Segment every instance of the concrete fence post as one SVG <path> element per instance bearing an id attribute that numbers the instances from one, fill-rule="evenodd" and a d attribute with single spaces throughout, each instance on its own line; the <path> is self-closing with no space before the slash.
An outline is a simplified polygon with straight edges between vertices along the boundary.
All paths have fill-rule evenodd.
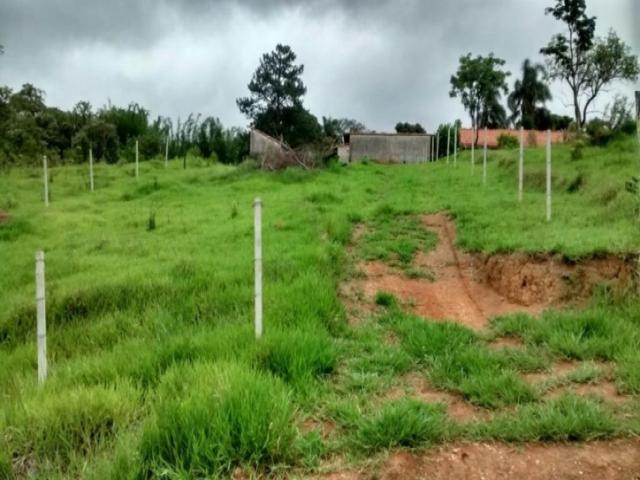
<path id="1" fill-rule="evenodd" d="M 90 191 L 93 192 L 94 190 L 94 181 L 93 160 L 92 149 L 90 146 L 89 153 L 89 165 L 90 185 Z"/>
<path id="2" fill-rule="evenodd" d="M 135 177 L 138 178 L 139 174 L 139 144 L 138 140 L 136 140 L 135 145 Z"/>
<path id="3" fill-rule="evenodd" d="M 167 134 L 165 145 L 165 168 L 168 167 L 168 159 L 169 141 L 169 137 Z"/>
<path id="4" fill-rule="evenodd" d="M 261 211 L 262 203 L 259 197 L 254 200 L 254 239 L 255 283 L 255 333 L 256 339 L 261 338 L 263 330 L 263 313 L 262 290 L 262 243 L 261 220 Z"/>
<path id="5" fill-rule="evenodd" d="M 636 123 L 638 139 L 640 142 L 640 91 L 636 91 L 635 93 L 636 113 Z"/>
<path id="6" fill-rule="evenodd" d="M 449 164 L 450 154 L 450 140 L 451 132 L 451 128 L 449 125 L 447 132 L 447 136 L 446 163 Z"/>
<path id="7" fill-rule="evenodd" d="M 523 196 L 524 168 L 524 128 L 520 126 L 520 139 L 519 153 L 518 176 L 518 198 L 519 202 L 522 202 Z"/>
<path id="8" fill-rule="evenodd" d="M 37 352 L 38 374 L 38 381 L 41 385 L 46 380 L 47 374 L 46 334 L 46 318 L 45 295 L 45 276 L 44 251 L 37 251 L 35 257 L 36 294 L 37 318 Z"/>
<path id="9" fill-rule="evenodd" d="M 552 182 L 551 149 L 551 130 L 547 130 L 547 134 L 546 157 L 546 218 L 547 222 L 551 222 L 552 212 L 552 196 L 551 190 Z"/>
<path id="10" fill-rule="evenodd" d="M 488 130 L 486 126 L 485 125 L 484 132 L 484 139 L 483 160 L 483 185 L 486 185 L 487 175 L 487 168 L 488 140 L 487 138 L 488 134 Z"/>
<path id="11" fill-rule="evenodd" d="M 457 125 L 454 129 L 454 162 L 453 160 L 454 166 L 457 166 L 457 158 L 458 138 L 458 130 Z"/>
<path id="12" fill-rule="evenodd" d="M 472 127 L 471 151 L 471 169 L 472 175 L 474 174 L 475 170 L 475 146 L 476 132 L 476 128 Z"/>
<path id="13" fill-rule="evenodd" d="M 48 164 L 47 155 L 43 156 L 43 170 L 44 192 L 44 201 L 45 207 L 49 207 L 49 203 L 48 180 Z"/>

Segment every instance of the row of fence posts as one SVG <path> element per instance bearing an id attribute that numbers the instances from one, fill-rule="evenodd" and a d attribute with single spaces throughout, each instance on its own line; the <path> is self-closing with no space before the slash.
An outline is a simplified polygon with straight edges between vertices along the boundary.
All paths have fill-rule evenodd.
<path id="1" fill-rule="evenodd" d="M 48 159 L 46 155 L 43 158 L 43 171 L 44 193 L 44 203 L 47 208 L 50 202 L 48 187 L 49 183 L 48 174 Z M 94 164 L 92 147 L 89 147 L 89 179 L 90 191 L 93 192 L 95 188 L 94 177 Z M 135 159 L 134 174 L 137 179 L 139 176 L 139 143 L 136 139 L 135 146 Z M 166 137 L 165 146 L 164 161 L 165 169 L 168 165 L 169 137 Z"/>
<path id="2" fill-rule="evenodd" d="M 37 251 L 35 257 L 35 269 L 37 326 L 36 330 L 37 342 L 38 382 L 43 384 L 47 377 L 46 309 L 45 266 L 45 256 L 43 251 Z M 259 197 L 254 200 L 254 328 L 256 340 L 262 337 L 263 330 L 262 268 L 262 203 Z M 552 212 L 552 203 L 551 190 L 552 170 L 551 131 L 548 129 L 546 147 L 546 220 L 551 222 Z M 520 133 L 520 138 L 518 178 L 518 199 L 521 203 L 523 196 L 524 162 L 524 130 L 521 126 Z M 43 156 L 45 206 L 49 205 L 48 184 L 48 172 L 47 157 Z M 487 174 L 487 127 L 484 131 L 483 160 L 483 184 L 486 184 Z M 636 111 L 638 140 L 640 145 L 640 92 L 636 92 Z M 94 191 L 93 170 L 93 156 L 91 148 L 89 154 L 90 176 L 90 189 Z M 475 168 L 475 138 L 476 132 L 473 128 L 471 159 L 472 174 Z M 435 154 L 435 158 L 439 158 L 439 132 L 436 137 L 436 143 L 431 145 L 431 155 Z M 447 133 L 447 149 L 446 162 L 449 164 L 451 128 L 449 127 Z M 453 132 L 456 139 L 454 143 L 454 166 L 457 160 L 457 138 L 458 132 L 456 127 Z M 168 166 L 168 153 L 169 143 L 168 136 L 165 145 L 165 166 Z M 136 178 L 138 175 L 138 141 L 136 141 Z"/>
<path id="3" fill-rule="evenodd" d="M 35 288 L 36 311 L 37 367 L 38 384 L 43 384 L 47 377 L 47 343 L 46 310 L 45 263 L 45 252 L 40 250 L 35 253 Z M 254 330 L 256 339 L 261 339 L 263 332 L 263 299 L 262 252 L 262 202 L 260 198 L 256 198 L 253 205 L 254 209 Z"/>
<path id="4" fill-rule="evenodd" d="M 552 167 L 551 130 L 547 130 L 546 147 L 546 220 L 550 223 L 552 216 Z M 524 128 L 520 127 L 519 138 L 518 179 L 518 201 L 521 203 L 523 199 L 524 185 L 524 147 L 525 143 L 524 132 Z M 483 154 L 482 177 L 483 186 L 487 183 L 488 130 L 485 126 L 484 131 Z M 471 174 L 475 175 L 475 147 L 477 130 L 472 127 L 471 156 Z M 454 127 L 453 158 L 453 164 L 457 166 L 458 127 Z M 451 127 L 447 128 L 446 164 L 450 162 Z M 434 150 L 434 146 L 432 145 L 431 152 L 431 158 L 439 159 L 439 149 Z M 640 119 L 638 122 L 638 137 L 640 142 Z M 436 136 L 436 144 L 439 148 L 439 131 Z M 640 93 L 637 93 L 637 101 L 640 105 Z M 638 106 L 638 114 L 640 117 L 640 106 Z M 434 138 L 432 135 L 432 144 Z M 433 155 L 435 150 L 435 158 Z"/>

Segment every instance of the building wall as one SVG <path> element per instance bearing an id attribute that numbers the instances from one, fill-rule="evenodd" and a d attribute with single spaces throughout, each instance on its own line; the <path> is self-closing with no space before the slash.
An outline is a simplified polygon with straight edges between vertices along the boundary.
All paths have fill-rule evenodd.
<path id="1" fill-rule="evenodd" d="M 506 135 L 514 137 L 519 140 L 520 136 L 520 129 L 487 129 L 487 146 L 495 149 L 498 145 L 498 140 L 501 135 Z M 525 130 L 524 133 L 525 146 L 541 146 L 546 145 L 547 131 Z M 460 129 L 460 145 L 466 148 L 470 148 L 473 140 L 473 129 Z M 563 143 L 567 140 L 566 131 L 551 131 L 551 138 L 552 144 Z M 478 141 L 477 145 L 482 147 L 484 144 L 485 132 L 483 128 L 478 131 Z"/>
<path id="2" fill-rule="evenodd" d="M 373 160 L 397 163 L 417 163 L 430 161 L 431 135 L 412 135 L 390 134 L 354 134 L 352 133 L 350 137 L 350 161 L 358 161 L 367 158 Z"/>
<path id="3" fill-rule="evenodd" d="M 281 143 L 274 138 L 256 129 L 252 129 L 250 133 L 250 155 L 254 157 L 260 157 L 271 152 L 281 152 L 283 148 Z"/>

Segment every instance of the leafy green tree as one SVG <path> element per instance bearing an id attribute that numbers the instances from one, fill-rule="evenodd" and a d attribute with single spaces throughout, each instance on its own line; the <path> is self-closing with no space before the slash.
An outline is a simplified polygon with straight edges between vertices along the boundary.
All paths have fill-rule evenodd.
<path id="1" fill-rule="evenodd" d="M 365 125 L 353 119 L 343 118 L 336 118 L 326 117 L 322 116 L 322 126 L 323 136 L 332 140 L 338 143 L 342 142 L 344 132 L 361 132 L 367 129 Z"/>
<path id="2" fill-rule="evenodd" d="M 630 48 L 611 30 L 606 39 L 595 38 L 596 18 L 587 16 L 585 0 L 556 0 L 556 4 L 546 9 L 546 14 L 550 14 L 566 25 L 566 32 L 554 35 L 546 47 L 542 48 L 541 52 L 546 58 L 550 78 L 563 80 L 571 89 L 575 120 L 579 129 L 583 129 L 587 120 L 588 109 L 605 86 L 616 80 L 636 80 L 640 72 L 637 56 L 632 54 Z"/>
<path id="3" fill-rule="evenodd" d="M 406 122 L 398 122 L 395 127 L 396 133 L 412 133 L 423 134 L 427 132 L 419 122 L 414 124 Z"/>
<path id="4" fill-rule="evenodd" d="M 496 57 L 492 54 L 486 57 L 480 56 L 472 57 L 470 53 L 460 58 L 460 64 L 456 74 L 452 76 L 450 82 L 452 87 L 450 93 L 451 98 L 459 97 L 464 107 L 470 115 L 472 128 L 492 127 L 499 126 L 506 121 L 506 112 L 500 103 L 501 95 L 509 92 L 506 80 L 510 73 L 501 69 L 505 61 Z"/>
<path id="5" fill-rule="evenodd" d="M 301 78 L 305 66 L 296 64 L 296 55 L 289 46 L 278 44 L 274 51 L 263 55 L 259 65 L 248 85 L 250 96 L 237 99 L 237 104 L 241 112 L 249 118 L 254 126 L 277 138 L 282 138 L 290 145 L 294 147 L 317 141 L 321 136 L 321 128 L 316 118 L 303 107 L 302 98 L 307 91 Z"/>
<path id="6" fill-rule="evenodd" d="M 537 64 L 532 64 L 530 60 L 526 59 L 522 66 L 522 79 L 516 80 L 513 90 L 508 97 L 508 106 L 512 112 L 511 121 L 518 126 L 522 126 L 527 129 L 538 128 L 536 120 L 536 116 L 538 109 L 544 107 L 544 103 L 552 99 L 552 96 L 548 86 L 543 79 L 545 73 L 544 66 Z"/>

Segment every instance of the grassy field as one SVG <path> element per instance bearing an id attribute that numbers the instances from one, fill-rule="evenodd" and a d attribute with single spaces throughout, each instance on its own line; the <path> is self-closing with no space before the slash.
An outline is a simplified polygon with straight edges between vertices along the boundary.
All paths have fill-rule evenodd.
<path id="1" fill-rule="evenodd" d="M 456 218 L 460 248 L 488 252 L 555 252 L 571 259 L 607 252 L 626 254 L 639 250 L 638 198 L 625 191 L 624 183 L 640 170 L 637 142 L 629 137 L 605 148 L 585 148 L 583 160 L 572 160 L 568 146 L 554 148 L 553 222 L 545 223 L 544 149 L 526 150 L 525 200 L 517 202 L 517 151 L 490 152 L 487 186 L 481 182 L 481 151 L 472 176 L 468 151 L 460 155 L 457 166 L 440 164 L 384 166 L 371 163 L 312 171 L 257 172 L 247 166 L 227 167 L 191 160 L 187 171 L 178 163 L 144 162 L 137 180 L 130 165 L 96 167 L 96 192 L 88 192 L 88 166 L 51 168 L 51 206 L 43 206 L 41 170 L 17 169 L 0 173 L 0 206 L 11 218 L 0 226 L 0 478 L 184 478 L 229 475 L 238 465 L 250 472 L 307 475 L 337 456 L 346 464 L 373 462 L 391 448 L 420 448 L 455 439 L 542 440 L 583 440 L 640 433 L 640 303 L 635 297 L 613 298 L 601 291 L 582 312 L 547 312 L 540 320 L 521 315 L 495 319 L 487 331 L 478 333 L 452 323 L 434 322 L 407 314 L 390 298 L 381 298 L 378 312 L 351 328 L 337 291 L 358 258 L 379 258 L 406 267 L 417 251 L 434 247 L 434 236 L 421 228 L 414 215 L 445 210 Z M 562 358 L 579 362 L 579 372 L 556 382 L 588 383 L 608 369 L 611 380 L 630 399 L 621 406 L 571 393 L 549 399 L 522 379 L 523 373 L 543 371 Z M 458 422 L 448 416 L 444 405 L 387 395 L 413 374 L 491 414 L 484 421 Z M 46 252 L 49 377 L 44 387 L 36 386 L 34 252 L 40 248 Z M 265 336 L 257 343 L 253 337 L 253 198 L 263 198 Z M 496 350 L 488 346 L 495 336 L 520 337 L 522 347 Z M 348 248 L 353 230 L 365 222 L 369 233 L 354 248 Z"/>

